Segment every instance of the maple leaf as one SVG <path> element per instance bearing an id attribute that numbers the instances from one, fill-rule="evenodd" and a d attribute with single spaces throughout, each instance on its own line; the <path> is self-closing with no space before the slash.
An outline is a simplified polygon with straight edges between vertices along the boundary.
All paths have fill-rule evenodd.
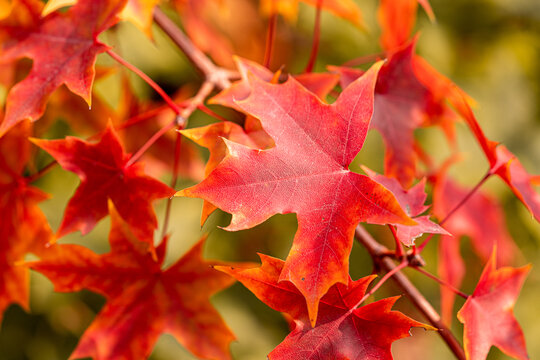
<path id="1" fill-rule="evenodd" d="M 416 176 L 417 148 L 414 136 L 414 130 L 420 127 L 437 125 L 441 127 L 451 144 L 455 141 L 454 123 L 456 119 L 455 114 L 447 104 L 448 100 L 460 115 L 467 119 L 464 109 L 469 107 L 472 100 L 452 82 L 436 71 L 424 60 L 413 53 L 418 37 L 414 37 L 412 41 L 390 52 L 386 63 L 381 70 L 375 92 L 375 108 L 372 123 L 372 127 L 378 130 L 383 137 L 386 149 L 385 158 L 385 175 L 398 179 L 404 187 L 409 187 Z M 364 72 L 360 70 L 346 67 L 329 66 L 329 69 L 341 75 L 340 82 L 343 88 L 347 87 L 351 82 Z"/>
<path id="2" fill-rule="evenodd" d="M 99 255 L 80 245 L 54 245 L 51 253 L 40 261 L 27 264 L 33 269 L 47 276 L 54 284 L 56 291 L 69 292 L 87 289 L 104 295 L 108 301 L 83 335 L 70 358 L 92 357 L 97 360 L 110 359 L 139 359 L 148 357 L 159 336 L 163 333 L 170 333 L 191 352 L 200 357 L 215 359 L 230 359 L 228 348 L 234 336 L 209 301 L 209 296 L 233 284 L 233 279 L 210 268 L 217 263 L 204 261 L 201 257 L 203 241 L 198 243 L 173 265 L 166 270 L 161 269 L 166 249 L 166 239 L 157 249 L 157 261 L 151 256 L 149 243 L 139 241 L 131 230 L 131 226 L 122 220 L 110 202 L 111 228 L 109 239 L 111 250 L 108 254 Z"/>
<path id="3" fill-rule="evenodd" d="M 414 240 L 425 233 L 442 234 L 450 235 L 445 229 L 430 220 L 428 215 L 419 216 L 429 208 L 423 204 L 428 196 L 425 192 L 426 179 L 422 179 L 418 184 L 407 190 L 402 187 L 396 179 L 391 178 L 378 174 L 364 166 L 361 167 L 367 175 L 374 180 L 385 187 L 393 193 L 401 207 L 406 210 L 407 214 L 419 224 L 411 226 L 396 224 L 398 238 L 405 246 L 410 246 L 414 245 Z"/>
<path id="4" fill-rule="evenodd" d="M 12 303 L 18 304 L 28 311 L 29 287 L 29 269 L 16 265 L 24 260 L 24 256 L 28 253 L 42 254 L 46 249 L 48 242 L 52 240 L 52 232 L 44 215 L 37 204 L 49 197 L 35 187 L 29 186 L 22 173 L 30 158 L 30 144 L 27 139 L 31 128 L 29 122 L 22 122 L 6 133 L 0 140 L 0 213 L 2 217 L 0 224 L 0 324 L 5 309 Z"/>
<path id="5" fill-rule="evenodd" d="M 492 165 L 492 168 L 496 168 L 496 174 L 503 179 L 518 198 L 526 207 L 536 220 L 540 222 L 540 195 L 532 188 L 535 183 L 534 176 L 530 175 L 525 169 L 518 159 L 504 146 L 498 146 L 496 152 L 497 164 L 504 163 L 501 166 Z"/>
<path id="6" fill-rule="evenodd" d="M 52 155 L 64 169 L 76 173 L 82 181 L 67 206 L 62 222 L 57 235 L 62 236 L 79 229 L 83 235 L 87 233 L 108 213 L 107 204 L 108 199 L 112 200 L 121 216 L 131 225 L 135 234 L 142 240 L 152 242 L 152 234 L 157 225 L 157 221 L 151 205 L 153 200 L 171 196 L 174 192 L 171 188 L 160 182 L 145 175 L 143 167 L 140 163 L 128 164 L 129 156 L 125 154 L 121 144 L 110 123 L 101 135 L 99 142 L 91 143 L 69 136 L 64 140 L 49 140 L 31 139 L 34 143 Z"/>
<path id="7" fill-rule="evenodd" d="M 468 360 L 482 360 L 486 358 L 490 349 L 493 344 L 506 354 L 521 360 L 525 360 L 529 358 L 527 354 L 524 336 L 522 331 L 513 314 L 513 309 L 521 288 L 531 267 L 527 265 L 520 268 L 505 267 L 497 269 L 496 265 L 497 251 L 495 246 L 492 254 L 483 271 L 479 281 L 473 293 L 467 300 L 457 315 L 459 320 L 464 324 L 464 347 Z"/>
<path id="8" fill-rule="evenodd" d="M 409 187 L 416 176 L 416 153 L 414 149 L 414 130 L 422 125 L 424 118 L 424 111 L 428 95 L 428 89 L 418 81 L 413 68 L 414 49 L 416 41 L 414 41 L 389 56 L 387 63 L 381 69 L 375 91 L 375 102 L 372 126 L 382 134 L 386 146 L 385 159 L 385 175 L 397 178 L 404 187 Z"/>
<path id="9" fill-rule="evenodd" d="M 445 228 L 455 237 L 451 238 L 444 236 L 440 239 L 438 271 L 441 278 L 457 288 L 460 287 L 465 271 L 464 261 L 460 253 L 460 238 L 466 236 L 470 239 L 474 251 L 485 261 L 489 258 L 494 246 L 501 250 L 498 254 L 498 262 L 505 265 L 512 263 L 519 251 L 507 230 L 503 208 L 496 199 L 481 190 L 477 190 L 445 223 Z M 447 177 L 443 168 L 433 180 L 433 214 L 443 220 L 471 190 L 463 187 Z M 450 323 L 453 316 L 453 309 L 455 297 L 455 293 L 441 285 L 441 312 L 446 323 Z"/>
<path id="10" fill-rule="evenodd" d="M 348 263 L 354 229 L 358 222 L 416 224 L 404 212 L 389 191 L 367 177 L 349 171 L 347 167 L 363 145 L 373 109 L 373 89 L 380 64 L 376 64 L 362 77 L 348 87 L 332 105 L 324 104 L 292 78 L 282 85 L 269 84 L 254 77 L 250 96 L 237 104 L 245 111 L 258 118 L 266 131 L 273 139 L 276 146 L 267 150 L 253 149 L 225 140 L 229 154 L 205 180 L 196 186 L 178 192 L 177 196 L 200 197 L 233 215 L 231 223 L 226 229 L 232 231 L 250 228 L 263 222 L 275 213 L 297 213 L 298 229 L 280 280 L 290 280 L 306 298 L 312 323 L 315 323 L 319 300 L 334 283 L 347 281 Z"/>
<path id="11" fill-rule="evenodd" d="M 517 158 L 504 146 L 487 138 L 479 124 L 471 108 L 472 100 L 459 87 L 432 68 L 426 61 L 419 57 L 415 57 L 414 62 L 415 71 L 423 85 L 428 84 L 430 89 L 439 99 L 446 98 L 465 121 L 468 125 L 489 162 L 490 170 L 493 174 L 497 174 L 510 188 L 536 219 L 540 222 L 540 195 L 532 188 L 535 183 L 533 175 L 528 174 Z"/>
<path id="12" fill-rule="evenodd" d="M 0 126 L 0 135 L 16 123 L 24 119 L 36 120 L 43 114 L 47 100 L 51 93 L 64 83 L 71 91 L 80 96 L 90 105 L 91 101 L 91 90 L 94 78 L 94 66 L 97 54 L 105 52 L 108 47 L 97 40 L 99 34 L 115 24 L 117 20 L 116 14 L 124 7 L 126 0 L 98 0 L 94 1 L 82 1 L 69 9 L 65 14 L 55 12 L 40 20 L 37 26 L 30 31 L 20 31 L 15 35 L 16 43 L 4 48 L 1 57 L 2 61 L 7 61 L 29 56 L 34 62 L 31 71 L 27 77 L 12 88 L 8 95 L 5 119 Z"/>
<path id="13" fill-rule="evenodd" d="M 275 310 L 289 314 L 294 320 L 294 330 L 268 355 L 269 359 L 378 359 L 392 359 L 390 348 L 392 343 L 398 339 L 410 336 L 409 331 L 411 327 L 423 327 L 427 329 L 432 328 L 415 321 L 396 311 L 390 311 L 398 297 L 383 299 L 356 309 L 357 304 L 364 296 L 367 288 L 375 276 L 368 276 L 353 282 L 349 277 L 346 285 L 339 283 L 330 288 L 328 292 L 321 300 L 318 319 L 315 328 L 311 327 L 307 310 L 302 294 L 290 283 L 279 281 L 284 265 L 282 260 L 259 254 L 262 264 L 259 268 L 243 269 L 221 266 L 215 268 L 232 276 L 242 283 L 262 301 Z"/>

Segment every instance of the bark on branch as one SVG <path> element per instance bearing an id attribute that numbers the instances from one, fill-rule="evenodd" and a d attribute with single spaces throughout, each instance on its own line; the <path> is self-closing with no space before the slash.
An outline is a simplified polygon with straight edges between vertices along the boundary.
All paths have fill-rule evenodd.
<path id="1" fill-rule="evenodd" d="M 439 334 L 458 360 L 466 360 L 465 354 L 461 345 L 450 330 L 442 322 L 440 316 L 430 303 L 403 273 L 397 272 L 392 278 L 395 282 L 410 299 L 417 309 L 424 315 L 431 325 L 437 328 Z M 387 255 L 389 251 L 386 247 L 377 242 L 361 225 L 358 225 L 355 231 L 355 238 L 363 245 L 364 245 L 374 260 L 384 272 L 388 272 L 394 269 L 396 266 L 395 262 Z"/>
<path id="2" fill-rule="evenodd" d="M 171 20 L 157 6 L 154 11 L 154 21 L 171 39 L 182 51 L 188 59 L 204 77 L 206 81 L 212 83 L 219 90 L 221 90 L 229 87 L 230 85 L 229 79 L 231 72 L 217 66 L 199 49 L 191 41 L 177 25 Z"/>

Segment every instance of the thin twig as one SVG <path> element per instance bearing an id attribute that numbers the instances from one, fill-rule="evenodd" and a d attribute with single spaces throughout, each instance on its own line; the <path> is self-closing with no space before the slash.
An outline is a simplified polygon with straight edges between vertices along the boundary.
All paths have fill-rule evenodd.
<path id="1" fill-rule="evenodd" d="M 385 274 L 377 283 L 374 287 L 367 292 L 353 308 L 357 308 L 359 306 L 372 295 L 390 278 L 406 267 L 408 266 L 408 262 L 405 258 L 405 260 L 400 263 L 400 264 L 396 266 L 390 271 Z"/>
<path id="2" fill-rule="evenodd" d="M 489 169 L 484 177 L 476 184 L 458 204 L 451 209 L 448 213 L 439 223 L 441 226 L 447 221 L 467 202 L 478 190 L 493 174 Z M 434 236 L 434 234 L 431 234 L 414 250 L 418 253 L 422 252 L 425 247 Z"/>
<path id="3" fill-rule="evenodd" d="M 342 66 L 349 67 L 357 66 L 376 61 L 385 57 L 386 57 L 386 53 L 382 52 L 380 53 L 370 54 L 350 60 L 342 64 Z"/>
<path id="4" fill-rule="evenodd" d="M 223 121 L 228 121 L 228 120 L 219 114 L 215 112 L 203 104 L 199 104 L 197 108 L 206 114 L 218 120 Z"/>
<path id="5" fill-rule="evenodd" d="M 404 252 L 403 246 L 401 242 L 398 237 L 396 230 L 394 226 L 390 224 L 388 224 L 389 229 L 390 229 L 392 234 L 395 241 L 396 250 L 395 251 L 395 255 L 397 258 L 401 258 L 403 257 L 405 253 Z"/>
<path id="6" fill-rule="evenodd" d="M 146 143 L 142 145 L 132 157 L 126 162 L 125 166 L 126 168 L 134 164 L 156 141 L 168 131 L 175 127 L 176 123 L 176 119 L 175 119 L 164 127 L 157 131 Z"/>
<path id="7" fill-rule="evenodd" d="M 55 166 L 59 163 L 55 160 L 51 161 L 51 162 L 35 173 L 27 177 L 26 180 L 29 183 L 33 182 L 40 178 L 48 172 Z"/>
<path id="8" fill-rule="evenodd" d="M 173 176 L 170 185 L 171 188 L 175 189 L 178 179 L 178 170 L 181 151 L 181 141 L 182 137 L 180 132 L 178 132 L 175 142 L 174 156 L 173 165 Z M 170 198 L 167 200 L 163 226 L 162 230 L 161 239 L 165 239 L 167 233 L 172 203 L 172 198 Z"/>
<path id="9" fill-rule="evenodd" d="M 413 303 L 422 313 L 431 324 L 438 329 L 439 334 L 458 360 L 466 360 L 463 349 L 458 341 L 451 332 L 442 322 L 440 316 L 428 301 L 403 273 L 399 272 L 394 274 L 392 278 L 396 283 L 400 287 Z M 396 268 L 396 264 L 389 258 L 382 255 L 388 251 L 388 249 L 376 241 L 360 224 L 356 229 L 355 233 L 355 237 L 360 243 L 364 245 L 371 255 L 373 259 L 384 272 L 389 272 Z"/>
<path id="10" fill-rule="evenodd" d="M 193 112 L 203 104 L 205 99 L 210 95 L 216 84 L 207 81 L 203 83 L 198 92 L 191 100 L 183 110 L 180 116 L 183 120 L 183 122 L 177 124 L 177 131 L 183 129 L 187 125 L 187 121 Z M 173 167 L 173 175 L 170 186 L 175 189 L 178 177 L 178 171 L 181 148 L 181 133 L 178 131 L 175 145 Z M 164 239 L 166 235 L 168 227 L 172 202 L 172 197 L 167 200 L 161 239 Z"/>
<path id="11" fill-rule="evenodd" d="M 308 62 L 304 71 L 306 73 L 310 73 L 313 69 L 316 62 L 320 41 L 320 30 L 321 16 L 322 0 L 317 0 L 316 9 L 315 21 L 313 33 L 312 49 L 310 55 Z"/>

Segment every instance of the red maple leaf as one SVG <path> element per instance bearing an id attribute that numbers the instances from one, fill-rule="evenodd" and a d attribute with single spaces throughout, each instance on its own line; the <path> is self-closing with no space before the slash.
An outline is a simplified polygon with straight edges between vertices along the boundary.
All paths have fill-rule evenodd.
<path id="1" fill-rule="evenodd" d="M 48 196 L 37 188 L 28 185 L 27 180 L 21 175 L 30 158 L 30 149 L 31 145 L 27 138 L 30 133 L 31 125 L 27 122 L 23 122 L 13 128 L 0 139 L 0 212 L 1 216 L 0 227 L 0 324 L 5 309 L 12 303 L 17 303 L 28 311 L 29 287 L 29 272 L 27 268 L 16 264 L 23 261 L 26 254 L 31 252 L 37 254 L 43 253 L 46 249 L 48 242 L 52 240 L 52 232 L 44 215 L 38 206 L 39 202 L 45 200 Z"/>
<path id="2" fill-rule="evenodd" d="M 99 255 L 80 245 L 54 245 L 50 253 L 40 261 L 29 263 L 30 267 L 42 273 L 54 283 L 56 291 L 71 292 L 86 289 L 102 294 L 107 298 L 107 302 L 96 318 L 82 336 L 70 359 L 88 357 L 98 360 L 107 359 L 140 359 L 148 357 L 159 336 L 163 333 L 170 333 L 183 345 L 197 356 L 212 359 L 230 359 L 228 348 L 234 336 L 208 300 L 211 295 L 232 284 L 233 279 L 212 269 L 213 263 L 201 259 L 202 240 L 166 271 L 161 269 L 166 249 L 166 240 L 156 249 L 157 260 L 151 255 L 149 244 L 136 238 L 131 230 L 131 226 L 124 222 L 110 203 L 111 217 L 111 230 L 109 238 L 111 250 L 108 254 Z"/>
<path id="3" fill-rule="evenodd" d="M 441 278 L 459 289 L 465 272 L 465 266 L 460 251 L 460 239 L 466 235 L 470 240 L 476 253 L 485 261 L 489 258 L 495 245 L 499 249 L 498 256 L 499 263 L 506 265 L 511 263 L 519 252 L 506 227 L 504 212 L 498 201 L 487 193 L 477 190 L 443 225 L 454 237 L 443 236 L 439 243 L 439 256 L 438 271 Z M 442 220 L 470 193 L 471 189 L 464 188 L 447 177 L 443 170 L 434 178 L 433 199 L 433 214 Z M 441 308 L 442 316 L 446 323 L 450 323 L 453 316 L 453 307 L 456 293 L 441 285 Z"/>
<path id="4" fill-rule="evenodd" d="M 416 177 L 417 153 L 415 146 L 414 130 L 423 126 L 440 125 L 446 133 L 449 139 L 453 140 L 453 115 L 446 104 L 447 90 L 448 85 L 445 78 L 422 61 L 422 67 L 418 65 L 420 59 L 414 54 L 417 37 L 413 40 L 389 53 L 387 62 L 383 66 L 380 71 L 375 90 L 375 105 L 371 126 L 381 132 L 385 145 L 385 175 L 396 179 L 405 187 L 411 186 L 413 181 Z M 340 83 L 344 89 L 355 79 L 361 75 L 363 71 L 351 68 L 330 66 L 331 70 L 337 72 L 341 75 Z"/>
<path id="5" fill-rule="evenodd" d="M 496 150 L 497 164 L 503 163 L 503 165 L 497 167 L 496 174 L 502 178 L 522 203 L 526 206 L 530 213 L 534 216 L 536 220 L 540 222 L 540 195 L 535 191 L 533 187 L 535 184 L 535 176 L 530 175 L 525 169 L 518 159 L 504 146 L 499 146 Z M 496 165 L 492 165 L 492 169 L 498 166 Z"/>
<path id="6" fill-rule="evenodd" d="M 532 266 L 528 265 L 519 268 L 505 267 L 497 269 L 496 264 L 496 248 L 487 264 L 473 293 L 467 300 L 457 315 L 459 320 L 464 324 L 464 347 L 468 360 L 485 360 L 491 347 L 495 346 L 508 355 L 521 360 L 529 359 L 527 354 L 524 335 L 513 314 L 513 308 L 526 277 Z"/>
<path id="7" fill-rule="evenodd" d="M 372 127 L 376 129 L 382 134 L 385 144 L 385 175 L 397 178 L 404 187 L 409 187 L 416 176 L 416 167 L 417 157 L 414 147 L 414 130 L 420 127 L 424 120 L 424 113 L 428 99 L 429 93 L 427 88 L 419 82 L 414 72 L 413 64 L 415 40 L 389 56 L 387 62 L 381 69 L 377 83 Z"/>
<path id="8" fill-rule="evenodd" d="M 302 294 L 291 284 L 279 281 L 284 265 L 282 260 L 259 254 L 263 264 L 259 267 L 251 269 L 241 269 L 217 265 L 217 269 L 229 274 L 241 282 L 262 301 L 275 310 L 287 313 L 294 319 L 294 330 L 268 355 L 269 359 L 299 360 L 304 359 L 360 359 L 373 360 L 392 359 L 390 348 L 393 342 L 410 335 L 409 331 L 411 327 L 423 327 L 427 329 L 432 328 L 415 321 L 396 311 L 391 311 L 392 306 L 399 297 L 388 298 L 357 308 L 357 304 L 362 300 L 369 285 L 376 276 L 368 276 L 353 282 L 350 277 L 345 285 L 339 283 L 330 288 L 327 294 L 321 298 L 318 320 L 315 327 L 311 327 L 308 312 Z"/>
<path id="9" fill-rule="evenodd" d="M 59 237 L 79 229 L 83 235 L 87 233 L 95 226 L 98 221 L 108 214 L 107 203 L 108 199 L 112 200 L 124 220 L 132 227 L 135 234 L 142 240 L 152 242 L 152 234 L 158 224 L 151 204 L 153 200 L 170 196 L 175 192 L 166 185 L 144 174 L 143 166 L 139 163 L 130 164 L 128 155 L 124 151 L 110 123 L 101 136 L 99 142 L 91 143 L 69 136 L 64 140 L 48 140 L 32 139 L 34 143 L 52 155 L 64 169 L 76 173 L 82 181 L 67 206 L 62 222 L 58 231 Z"/>
<path id="10" fill-rule="evenodd" d="M 94 66 L 97 54 L 106 51 L 107 46 L 96 40 L 99 34 L 113 25 L 117 22 L 116 14 L 124 7 L 126 0 L 96 0 L 94 1 L 81 1 L 64 13 L 55 12 L 40 20 L 39 24 L 28 31 L 18 31 L 14 36 L 15 43 L 4 47 L 1 59 L 5 61 L 26 57 L 33 59 L 33 66 L 29 75 L 10 90 L 7 100 L 6 116 L 0 127 L 0 135 L 16 123 L 24 119 L 36 120 L 43 114 L 47 100 L 51 93 L 64 83 L 71 91 L 85 99 L 87 103 L 91 105 L 91 90 L 94 77 Z"/>
<path id="11" fill-rule="evenodd" d="M 390 178 L 376 173 L 366 167 L 362 167 L 368 176 L 382 185 L 392 192 L 403 209 L 405 209 L 407 214 L 417 222 L 417 225 L 410 226 L 397 224 L 397 237 L 404 245 L 409 246 L 414 245 L 414 240 L 425 233 L 442 234 L 450 235 L 445 229 L 430 220 L 428 215 L 421 216 L 429 207 L 424 205 L 427 195 L 425 191 L 426 180 L 424 179 L 408 190 L 405 190 L 396 179 Z"/>
<path id="12" fill-rule="evenodd" d="M 276 213 L 297 213 L 298 231 L 280 279 L 292 282 L 306 298 L 312 323 L 315 323 L 319 300 L 335 282 L 347 283 L 348 263 L 354 229 L 358 222 L 415 224 L 404 212 L 389 191 L 367 177 L 352 172 L 346 169 L 362 146 L 368 129 L 373 107 L 373 90 L 380 63 L 362 77 L 348 87 L 332 105 L 326 105 L 292 78 L 282 85 L 269 84 L 253 77 L 251 95 L 244 101 L 237 103 L 243 110 L 258 118 L 266 131 L 274 140 L 276 147 L 266 150 L 253 149 L 225 140 L 229 154 L 205 180 L 196 186 L 182 191 L 176 195 L 200 197 L 233 215 L 231 223 L 226 229 L 232 231 L 250 228 L 261 223 Z"/>
<path id="13" fill-rule="evenodd" d="M 416 57 L 415 62 L 416 72 L 420 77 L 422 82 L 431 84 L 430 88 L 440 96 L 444 95 L 468 125 L 485 155 L 489 163 L 491 173 L 497 175 L 503 180 L 537 220 L 540 221 L 540 196 L 533 188 L 535 176 L 529 174 L 524 168 L 517 158 L 504 146 L 487 138 L 479 125 L 470 105 L 470 100 L 464 92 L 449 80 L 439 74 L 421 58 Z"/>

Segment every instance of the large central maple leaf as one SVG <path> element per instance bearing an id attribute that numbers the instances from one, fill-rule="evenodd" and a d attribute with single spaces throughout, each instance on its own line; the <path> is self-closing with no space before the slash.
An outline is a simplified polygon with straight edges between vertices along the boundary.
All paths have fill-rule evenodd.
<path id="1" fill-rule="evenodd" d="M 380 63 L 373 66 L 366 74 L 350 85 L 332 105 L 326 105 L 292 78 L 282 85 L 273 85 L 251 77 L 252 93 L 247 99 L 237 103 L 246 112 L 260 119 L 265 131 L 274 139 L 275 147 L 267 150 L 257 150 L 225 140 L 229 154 L 205 180 L 196 186 L 182 191 L 176 195 L 201 197 L 233 215 L 231 223 L 226 229 L 233 231 L 250 228 L 261 223 L 276 213 L 297 213 L 298 231 L 279 280 L 290 280 L 306 298 L 312 325 L 316 320 L 319 300 L 333 284 L 348 282 L 348 259 L 352 245 L 353 232 L 357 222 L 415 224 L 402 209 L 390 191 L 369 178 L 349 171 L 348 167 L 363 145 L 373 110 L 375 84 Z"/>

